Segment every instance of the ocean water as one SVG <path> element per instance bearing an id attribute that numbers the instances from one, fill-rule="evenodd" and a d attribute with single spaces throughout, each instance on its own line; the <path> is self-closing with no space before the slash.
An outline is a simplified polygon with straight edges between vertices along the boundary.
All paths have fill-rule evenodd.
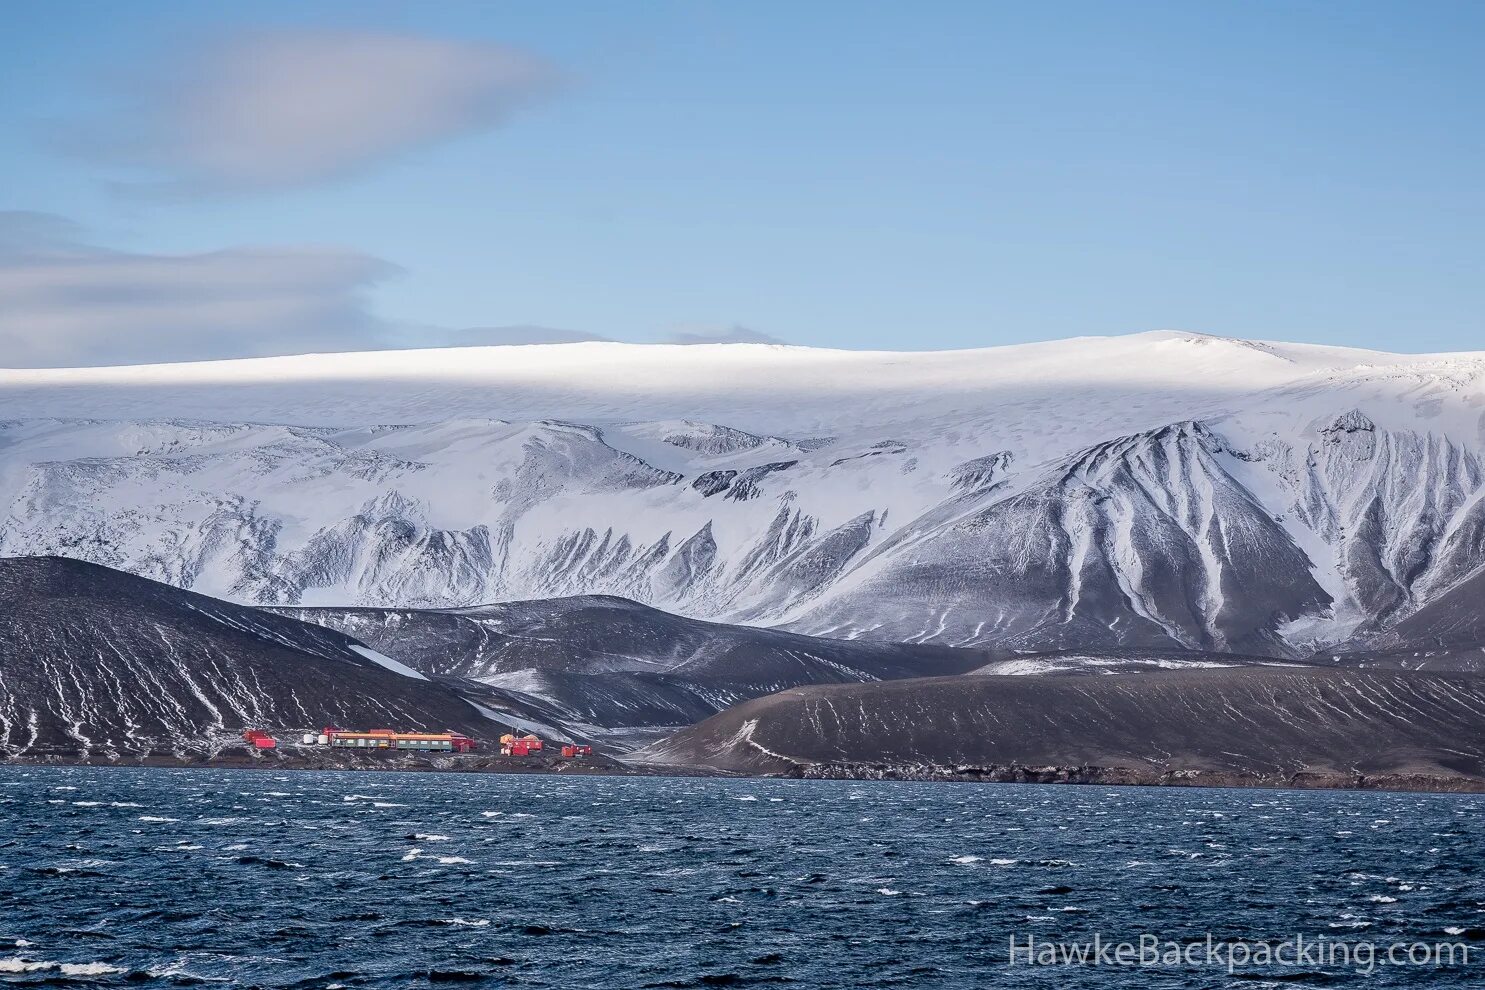
<path id="1" fill-rule="evenodd" d="M 0 983 L 92 986 L 411 987 L 438 985 L 617 988 L 788 985 L 800 987 L 1016 987 L 1485 986 L 1485 801 L 1472 796 L 697 779 L 0 767 Z M 1197 948 L 1195 960 L 1011 964 L 1010 945 L 1085 947 L 1094 939 Z M 1240 965 L 1204 953 L 1208 935 L 1216 947 L 1278 945 L 1295 937 L 1375 947 L 1372 967 L 1358 948 L 1346 964 Z M 1471 951 L 1452 965 L 1382 963 L 1387 945 L 1455 943 Z"/>

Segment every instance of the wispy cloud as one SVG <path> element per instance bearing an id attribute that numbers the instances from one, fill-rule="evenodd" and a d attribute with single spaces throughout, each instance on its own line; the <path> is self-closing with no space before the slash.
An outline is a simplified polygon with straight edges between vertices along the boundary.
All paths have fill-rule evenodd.
<path id="1" fill-rule="evenodd" d="M 387 262 L 355 252 L 307 248 L 240 248 L 186 255 L 141 254 L 115 251 L 85 243 L 67 220 L 45 214 L 0 212 L 0 366 L 15 367 L 141 363 L 373 347 L 386 331 L 386 326 L 366 309 L 365 290 L 400 271 Z"/>
<path id="2" fill-rule="evenodd" d="M 496 126 L 554 89 L 560 75 L 540 58 L 496 45 L 404 35 L 332 31 L 256 33 L 203 46 L 127 85 L 114 115 L 77 128 L 67 139 L 72 148 L 100 161 L 139 170 L 147 179 L 139 188 L 180 195 L 251 191 L 307 185 L 350 174 L 410 150 Z"/>

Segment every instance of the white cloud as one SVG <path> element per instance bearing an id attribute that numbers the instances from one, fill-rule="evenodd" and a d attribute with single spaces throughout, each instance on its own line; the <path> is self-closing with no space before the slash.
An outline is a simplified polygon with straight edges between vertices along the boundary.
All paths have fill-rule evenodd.
<path id="1" fill-rule="evenodd" d="M 502 125 L 510 115 L 550 92 L 558 79 L 554 69 L 537 58 L 501 46 L 403 35 L 335 31 L 256 33 L 196 49 L 174 64 L 168 62 L 129 90 L 116 118 L 75 135 L 74 145 L 97 159 L 141 169 L 165 191 L 185 194 L 281 188 L 309 184 L 351 173 L 410 149 Z"/>
<path id="2" fill-rule="evenodd" d="M 0 367 L 92 365 L 186 360 L 373 347 L 387 329 L 365 306 L 364 290 L 398 272 L 395 265 L 350 251 L 304 248 L 239 248 L 187 255 L 159 255 L 119 252 L 83 243 L 66 220 L 44 214 L 0 212 Z"/>

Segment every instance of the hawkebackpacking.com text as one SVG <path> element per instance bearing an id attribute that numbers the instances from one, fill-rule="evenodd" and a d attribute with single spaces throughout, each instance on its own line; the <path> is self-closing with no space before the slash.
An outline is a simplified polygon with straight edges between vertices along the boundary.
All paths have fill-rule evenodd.
<path id="1" fill-rule="evenodd" d="M 1056 941 L 1012 934 L 1009 941 L 1009 964 L 1015 966 L 1196 967 L 1222 969 L 1231 974 L 1249 970 L 1274 968 L 1343 969 L 1367 975 L 1382 966 L 1457 967 L 1471 964 L 1471 946 L 1462 942 L 1405 942 L 1383 943 L 1341 940 L 1297 934 L 1281 940 L 1255 941 L 1222 938 L 1209 933 L 1200 939 L 1173 941 L 1151 933 L 1113 938 L 1099 933 L 1084 941 Z"/>

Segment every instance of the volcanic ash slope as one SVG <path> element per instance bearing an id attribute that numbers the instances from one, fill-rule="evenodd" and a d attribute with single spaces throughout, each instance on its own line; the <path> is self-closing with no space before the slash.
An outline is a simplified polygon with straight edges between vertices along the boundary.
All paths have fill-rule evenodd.
<path id="1" fill-rule="evenodd" d="M 738 706 L 641 751 L 640 759 L 663 764 L 702 766 L 726 771 L 817 776 L 883 776 L 1104 782 L 1417 787 L 1427 789 L 1485 789 L 1485 676 L 1257 666 L 1088 677 L 976 676 L 798 688 Z"/>

